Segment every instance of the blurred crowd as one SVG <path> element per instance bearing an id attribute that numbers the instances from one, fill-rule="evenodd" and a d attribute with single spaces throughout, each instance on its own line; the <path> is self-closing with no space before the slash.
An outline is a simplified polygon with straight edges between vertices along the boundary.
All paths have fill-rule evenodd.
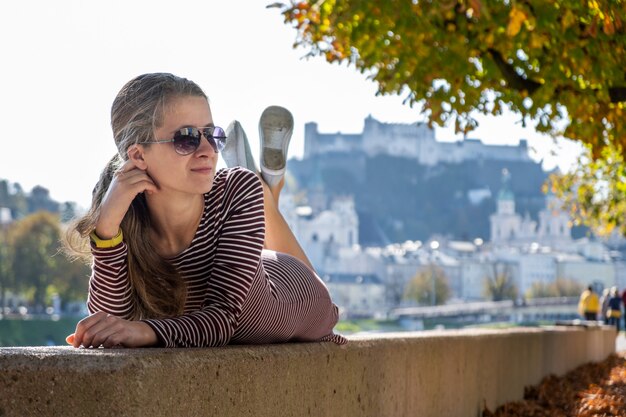
<path id="1" fill-rule="evenodd" d="M 581 316 L 586 320 L 601 321 L 609 325 L 615 325 L 618 332 L 621 330 L 621 320 L 624 319 L 624 327 L 626 330 L 626 289 L 620 294 L 619 289 L 615 286 L 603 289 L 600 295 L 591 284 L 590 286 L 581 293 L 578 309 Z"/>

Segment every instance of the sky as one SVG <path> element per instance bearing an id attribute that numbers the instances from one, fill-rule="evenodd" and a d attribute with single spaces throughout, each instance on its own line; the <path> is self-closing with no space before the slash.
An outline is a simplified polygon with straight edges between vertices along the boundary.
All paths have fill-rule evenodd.
<path id="1" fill-rule="evenodd" d="M 359 133 L 368 114 L 385 123 L 413 123 L 425 120 L 418 109 L 402 104 L 402 96 L 376 96 L 376 85 L 353 67 L 327 63 L 321 58 L 305 58 L 306 50 L 292 48 L 297 32 L 284 22 L 278 9 L 265 7 L 271 0 L 218 1 L 214 0 L 180 0 L 175 3 L 161 0 L 116 0 L 97 2 L 78 0 L 19 0 L 0 3 L 0 74 L 3 81 L 0 96 L 0 125 L 4 136 L 0 140 L 0 178 L 19 184 L 28 192 L 37 184 L 49 189 L 52 198 L 60 202 L 73 201 L 88 208 L 92 189 L 103 167 L 116 151 L 110 130 L 110 106 L 116 94 L 125 83 L 139 74 L 150 72 L 170 72 L 197 82 L 208 95 L 215 124 L 225 128 L 234 118 L 241 122 L 248 135 L 252 149 L 258 149 L 258 118 L 268 105 L 281 105 L 293 112 L 295 124 L 288 157 L 299 158 L 303 154 L 305 122 L 317 122 L 320 133 Z M 579 145 L 565 140 L 556 141 L 534 132 L 531 127 L 523 128 L 517 115 L 508 114 L 497 118 L 479 117 L 480 125 L 469 137 L 479 139 L 488 144 L 517 144 L 522 137 L 529 141 L 532 158 L 543 163 L 544 169 L 560 168 L 567 171 L 580 149 Z M 438 128 L 436 138 L 443 141 L 459 140 L 451 128 Z"/>

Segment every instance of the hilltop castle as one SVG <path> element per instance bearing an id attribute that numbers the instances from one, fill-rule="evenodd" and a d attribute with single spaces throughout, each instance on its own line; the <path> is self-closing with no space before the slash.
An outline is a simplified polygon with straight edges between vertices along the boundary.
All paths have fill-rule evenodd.
<path id="1" fill-rule="evenodd" d="M 305 124 L 305 139 L 304 158 L 331 153 L 362 153 L 370 157 L 382 154 L 392 156 L 416 159 L 422 165 L 431 166 L 441 163 L 459 163 L 470 160 L 530 161 L 527 141 L 522 139 L 517 146 L 499 145 L 486 145 L 477 139 L 467 139 L 455 142 L 440 142 L 435 139 L 434 129 L 429 128 L 427 124 L 422 122 L 409 124 L 389 123 L 383 123 L 375 119 L 370 115 L 365 119 L 363 132 L 359 134 L 351 134 L 335 133 L 327 134 L 319 133 L 317 123 L 313 122 Z"/>

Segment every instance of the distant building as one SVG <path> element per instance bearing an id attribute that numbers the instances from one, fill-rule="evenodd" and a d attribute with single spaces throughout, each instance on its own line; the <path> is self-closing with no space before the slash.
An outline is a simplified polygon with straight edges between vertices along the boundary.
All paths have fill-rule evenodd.
<path id="1" fill-rule="evenodd" d="M 453 142 L 441 142 L 436 140 L 434 132 L 426 123 L 401 124 L 397 123 L 383 123 L 368 115 L 364 122 L 363 132 L 359 134 L 328 133 L 319 133 L 317 123 L 312 122 L 305 124 L 305 140 L 304 155 L 305 159 L 318 155 L 337 153 L 363 153 L 368 156 L 385 155 L 415 159 L 422 165 L 432 166 L 443 162 L 448 163 L 459 163 L 470 160 L 531 161 L 528 152 L 528 145 L 526 140 L 521 140 L 517 146 L 501 145 L 487 145 L 476 139 L 469 139 Z"/>
<path id="2" fill-rule="evenodd" d="M 462 259 L 461 264 L 461 274 L 462 290 L 458 297 L 467 301 L 483 300 L 486 298 L 485 287 L 485 279 L 492 275 L 493 264 L 491 260 L 479 257 L 478 255 L 467 259 Z"/>
<path id="3" fill-rule="evenodd" d="M 618 276 L 618 267 L 608 256 L 606 248 L 601 256 L 597 254 L 590 256 L 590 251 L 596 252 L 602 249 L 597 247 L 597 242 L 587 242 L 582 239 L 573 243 L 569 250 L 556 250 L 548 246 L 541 246 L 536 243 L 525 246 L 514 246 L 502 245 L 492 248 L 493 257 L 496 261 L 505 261 L 514 266 L 512 278 L 519 292 L 522 296 L 532 289 L 534 283 L 545 285 L 553 284 L 559 278 L 578 283 L 581 288 L 593 284 L 601 288 L 607 288 L 617 284 Z"/>
<path id="4" fill-rule="evenodd" d="M 561 254 L 556 257 L 557 260 L 556 265 L 557 269 L 556 273 L 558 277 L 575 281 L 581 284 L 581 286 L 585 287 L 591 284 L 604 288 L 609 288 L 617 284 L 617 269 L 613 262 L 606 260 L 598 260 L 594 261 L 577 254 Z"/>
<path id="5" fill-rule="evenodd" d="M 626 261 L 620 260 L 614 263 L 615 267 L 615 279 L 617 287 L 622 291 L 626 289 Z"/>
<path id="6" fill-rule="evenodd" d="M 285 193 L 281 199 L 281 211 L 312 263 L 329 288 L 335 301 L 347 316 L 376 316 L 405 303 L 403 296 L 408 282 L 420 272 L 435 268 L 442 269 L 451 290 L 451 301 L 485 300 L 487 278 L 506 275 L 523 298 L 537 283 L 547 286 L 562 278 L 572 280 L 583 286 L 593 283 L 607 287 L 618 281 L 626 282 L 626 266 L 616 267 L 605 246 L 596 241 L 572 238 L 570 217 L 559 208 L 555 195 L 530 194 L 528 187 L 538 190 L 541 182 L 529 182 L 530 176 L 516 182 L 519 204 L 526 213 L 518 213 L 509 171 L 504 170 L 499 191 L 494 168 L 488 176 L 466 190 L 469 207 L 476 207 L 495 197 L 496 210 L 489 218 L 490 242 L 452 240 L 451 235 L 429 236 L 427 243 L 411 240 L 401 243 L 358 244 L 365 234 L 359 227 L 367 222 L 358 217 L 353 196 L 336 195 L 352 188 L 344 186 L 335 194 L 327 192 L 322 172 L 333 172 L 332 178 L 349 185 L 363 177 L 369 158 L 381 155 L 410 158 L 425 166 L 424 171 L 435 171 L 439 163 L 460 163 L 477 160 L 484 166 L 496 161 L 512 161 L 497 165 L 497 170 L 507 165 L 518 176 L 531 166 L 526 141 L 522 140 L 518 146 L 491 146 L 475 140 L 447 143 L 435 141 L 433 130 L 423 123 L 407 124 L 388 124 L 379 122 L 371 117 L 365 119 L 363 132 L 358 134 L 324 134 L 319 132 L 316 122 L 305 125 L 305 151 L 300 174 L 308 188 L 298 204 L 295 197 Z M 403 160 L 404 170 L 414 169 L 414 162 Z"/>
<path id="7" fill-rule="evenodd" d="M 558 278 L 555 255 L 549 248 L 535 244 L 523 248 L 507 246 L 493 248 L 493 263 L 505 263 L 509 266 L 508 269 L 509 277 L 516 287 L 520 296 L 522 296 L 532 288 L 533 283 L 537 283 L 545 285 L 551 284 Z"/>
<path id="8" fill-rule="evenodd" d="M 546 198 L 546 207 L 539 212 L 539 226 L 537 232 L 538 239 L 544 244 L 554 247 L 559 247 L 570 244 L 572 240 L 571 233 L 571 217 L 558 206 L 559 202 L 554 195 L 550 193 Z"/>
<path id="9" fill-rule="evenodd" d="M 535 234 L 536 223 L 527 216 L 523 218 L 515 211 L 515 199 L 509 185 L 510 176 L 506 170 L 503 174 L 502 186 L 498 194 L 496 204 L 496 213 L 490 216 L 491 234 L 491 241 L 494 243 L 517 241 L 526 241 L 533 238 Z"/>
<path id="10" fill-rule="evenodd" d="M 556 198 L 552 195 L 546 196 L 546 207 L 538 213 L 539 223 L 531 219 L 529 215 L 522 216 L 515 211 L 515 197 L 510 188 L 510 174 L 505 170 L 502 175 L 502 186 L 498 194 L 496 204 L 496 212 L 490 216 L 490 238 L 492 243 L 497 244 L 506 243 L 512 245 L 536 242 L 542 245 L 561 249 L 565 246 L 571 246 L 572 241 L 571 232 L 571 219 L 564 211 L 559 208 Z"/>
<path id="11" fill-rule="evenodd" d="M 523 217 L 515 211 L 515 198 L 509 187 L 510 179 L 508 172 L 503 172 L 502 185 L 497 198 L 496 213 L 490 216 L 491 234 L 491 244 L 495 259 L 505 261 L 515 265 L 513 279 L 521 296 L 529 291 L 535 283 L 546 285 L 554 283 L 556 279 L 565 279 L 577 282 L 584 287 L 594 282 L 601 287 L 610 287 L 616 283 L 616 268 L 609 256 L 606 246 L 600 242 L 583 239 L 574 241 L 571 235 L 571 218 L 559 208 L 557 199 L 551 194 L 546 195 L 546 207 L 538 212 L 538 222 L 530 219 L 528 215 Z"/>
<path id="12" fill-rule="evenodd" d="M 358 244 L 359 223 L 352 196 L 341 196 L 333 199 L 328 210 L 324 210 L 316 214 L 308 207 L 296 207 L 291 196 L 285 195 L 281 200 L 281 212 L 285 214 L 285 218 L 291 229 L 311 261 L 318 269 L 323 270 L 323 265 L 330 259 L 336 259 L 340 248 L 348 248 Z"/>
<path id="13" fill-rule="evenodd" d="M 384 316 L 386 312 L 385 295 L 385 285 L 378 276 L 371 274 L 325 274 L 322 278 L 326 284 L 332 297 L 334 302 L 340 307 L 341 312 L 344 317 L 380 317 Z"/>

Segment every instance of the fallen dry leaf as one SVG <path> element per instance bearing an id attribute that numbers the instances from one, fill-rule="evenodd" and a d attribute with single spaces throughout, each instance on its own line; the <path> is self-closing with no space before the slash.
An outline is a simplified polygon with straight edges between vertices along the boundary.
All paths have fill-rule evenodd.
<path id="1" fill-rule="evenodd" d="M 507 403 L 499 407 L 493 412 L 485 406 L 483 412 L 483 417 L 593 417 L 626 416 L 626 351 L 609 356 L 604 362 L 586 364 L 581 366 L 561 377 L 551 375 L 543 379 L 538 386 L 526 387 L 523 401 Z"/>

